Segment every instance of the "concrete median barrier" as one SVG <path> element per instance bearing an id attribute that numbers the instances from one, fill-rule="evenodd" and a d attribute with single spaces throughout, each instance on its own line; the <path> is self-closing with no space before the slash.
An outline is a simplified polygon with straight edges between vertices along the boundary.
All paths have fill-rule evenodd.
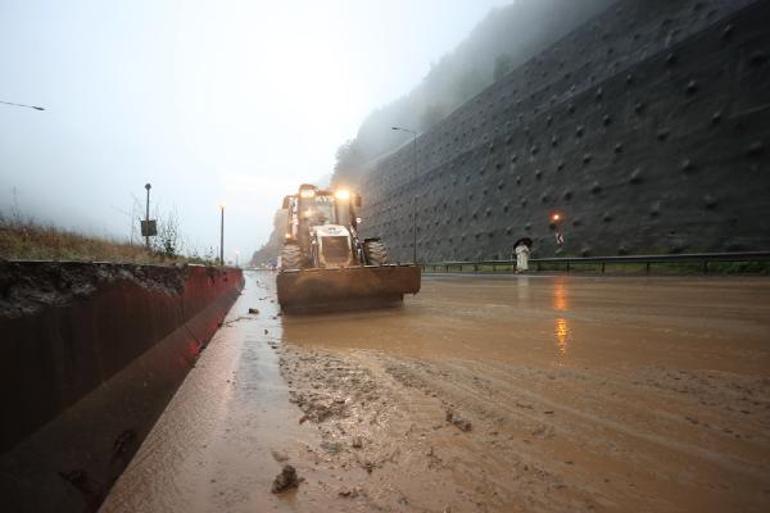
<path id="1" fill-rule="evenodd" d="M 0 397 L 4 412 L 0 440 L 0 496 L 11 511 L 93 511 L 125 467 L 224 318 L 243 285 L 241 270 L 194 266 L 170 267 L 98 263 L 0 262 Z"/>

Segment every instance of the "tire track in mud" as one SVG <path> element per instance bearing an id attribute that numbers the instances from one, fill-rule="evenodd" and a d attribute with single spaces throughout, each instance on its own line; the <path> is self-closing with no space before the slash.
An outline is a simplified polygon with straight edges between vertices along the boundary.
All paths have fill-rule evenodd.
<path id="1" fill-rule="evenodd" d="M 492 421 L 474 415 L 470 431 L 464 432 L 446 419 L 448 409 L 464 417 L 468 411 L 462 403 L 444 397 L 442 391 L 415 393 L 415 384 L 388 359 L 368 352 L 342 355 L 320 351 L 283 347 L 280 366 L 291 389 L 292 400 L 304 411 L 300 422 L 315 422 L 324 441 L 320 449 L 331 456 L 327 462 L 350 471 L 344 479 L 353 481 L 352 487 L 339 490 L 346 497 L 354 496 L 369 508 L 402 511 L 589 511 L 598 505 L 586 493 L 568 488 L 561 477 L 548 470 L 533 458 L 523 457 L 511 449 Z"/>
<path id="2" fill-rule="evenodd" d="M 657 409 L 669 407 L 666 399 L 654 403 L 655 394 L 634 377 L 624 381 L 618 375 L 587 377 L 576 371 L 563 372 L 472 362 L 442 362 L 437 367 L 423 362 L 402 362 L 395 364 L 396 374 L 407 384 L 429 392 L 439 390 L 441 396 L 452 397 L 479 416 L 492 419 L 526 437 L 517 449 L 519 453 L 557 461 L 565 456 L 590 467 L 600 468 L 615 481 L 621 476 L 635 474 L 633 480 L 625 479 L 632 489 L 650 488 L 650 492 L 626 493 L 626 505 L 631 498 L 649 507 L 655 496 L 672 496 L 672 502 L 659 506 L 672 508 L 683 499 L 681 487 L 706 489 L 730 487 L 740 503 L 744 502 L 736 491 L 742 489 L 749 498 L 754 490 L 767 488 L 767 465 L 759 455 L 768 453 L 763 426 L 767 419 L 767 402 L 750 399 L 759 420 L 743 429 L 759 436 L 749 444 L 736 444 L 732 436 L 737 434 L 733 428 L 710 429 L 710 424 L 697 420 L 696 416 L 730 422 L 717 410 L 703 412 L 704 394 L 678 399 L 678 403 L 663 419 L 657 418 Z M 765 380 L 712 374 L 710 380 L 722 379 L 719 390 L 742 389 L 748 388 L 735 382 L 747 381 L 755 386 L 766 385 Z M 592 483 L 570 471 L 569 485 L 588 490 L 596 488 L 596 482 Z M 598 392 L 594 382 L 597 378 L 610 383 L 611 394 Z M 682 479 L 682 474 L 692 474 L 693 466 L 706 480 Z M 530 438 L 548 440 L 548 447 L 533 447 Z M 723 409 L 725 405 L 712 398 L 726 394 L 712 393 L 711 403 Z M 566 381 L 566 386 L 555 386 L 553 382 Z M 557 396 L 565 390 L 570 390 L 561 400 Z M 667 370 L 658 370 L 665 375 L 673 375 Z M 754 438 L 750 433 L 738 438 Z M 670 412 L 679 407 L 679 415 Z M 638 473 L 638 468 L 651 470 Z M 549 470 L 559 472 L 551 464 Z"/>
<path id="3" fill-rule="evenodd" d="M 316 464 L 324 465 L 328 471 L 337 470 L 341 474 L 339 483 L 333 483 L 326 488 L 341 499 L 336 509 L 399 511 L 442 511 L 447 504 L 435 504 L 432 497 L 422 497 L 412 487 L 416 483 L 447 498 L 452 496 L 453 490 L 447 486 L 446 464 L 424 441 L 424 429 L 416 427 L 430 424 L 430 429 L 444 427 L 438 419 L 442 412 L 429 398 L 408 413 L 397 405 L 403 401 L 396 383 L 351 359 L 316 351 L 297 350 L 284 347 L 281 351 L 280 366 L 290 388 L 291 399 L 304 412 L 299 421 L 315 423 L 323 440 L 320 446 L 308 452 Z M 466 504 L 455 511 L 473 511 L 477 506 L 457 497 L 456 504 Z M 405 469 L 404 475 L 398 475 L 398 469 Z"/>
<path id="4" fill-rule="evenodd" d="M 543 390 L 537 392 L 527 391 L 527 383 L 515 376 L 522 374 L 522 369 L 514 368 L 495 378 L 495 386 L 484 387 L 487 394 L 497 396 L 498 401 L 491 401 L 509 413 L 518 413 L 523 416 L 528 416 L 511 408 L 504 408 L 505 404 L 517 404 L 520 397 L 524 396 L 530 403 L 535 402 L 541 404 L 541 414 L 528 415 L 534 420 L 543 419 L 543 411 L 565 413 L 571 416 L 569 424 L 584 429 L 602 429 L 602 436 L 612 436 L 614 431 L 636 439 L 640 442 L 680 453 L 682 457 L 698 458 L 745 477 L 760 478 L 764 475 L 763 469 L 753 469 L 749 462 L 733 456 L 724 456 L 718 451 L 704 449 L 700 446 L 672 438 L 665 434 L 684 428 L 695 431 L 697 425 L 708 427 L 708 423 L 702 423 L 695 417 L 696 413 L 685 415 L 680 412 L 691 405 L 679 400 L 679 415 L 671 413 L 662 415 L 660 410 L 666 403 L 653 403 L 647 399 L 653 395 L 636 385 L 634 391 L 626 384 L 614 380 L 611 388 L 616 397 L 618 389 L 623 391 L 623 398 L 607 397 L 594 393 L 595 388 L 586 386 L 580 388 L 580 394 L 575 394 L 579 406 L 571 406 L 561 401 L 549 398 Z M 477 397 L 484 400 L 477 392 L 479 378 L 474 376 L 473 383 L 453 382 L 472 402 Z M 452 376 L 461 376 L 470 369 L 467 363 L 447 365 Z M 535 372 L 548 378 L 542 381 L 564 382 L 566 376 L 559 376 L 559 372 Z M 471 368 L 475 375 L 493 375 L 489 367 Z M 510 380 L 515 380 L 516 394 L 506 391 L 512 388 Z M 580 387 L 579 383 L 572 382 L 570 388 Z M 716 440 L 709 440 L 708 446 L 713 446 Z M 700 436 L 711 434 L 701 430 Z M 715 433 L 719 437 L 724 438 L 724 433 Z M 654 408 L 655 416 L 649 415 Z M 633 426 L 642 426 L 642 430 Z"/>
<path id="5" fill-rule="evenodd" d="M 315 423 L 324 441 L 315 460 L 344 472 L 338 497 L 365 509 L 395 511 L 574 511 L 649 509 L 680 512 L 683 504 L 705 510 L 761 511 L 763 499 L 755 490 L 770 490 L 766 461 L 768 409 L 767 381 L 715 372 L 703 374 L 659 368 L 642 368 L 626 375 L 619 371 L 588 372 L 573 368 L 541 368 L 492 362 L 401 358 L 370 350 L 335 352 L 286 345 L 280 348 L 282 372 L 290 387 L 292 399 L 304 413 L 299 421 Z M 448 421 L 448 410 L 470 421 L 472 428 L 466 433 Z M 731 419 L 729 411 L 750 407 L 744 418 Z"/>
<path id="6" fill-rule="evenodd" d="M 553 442 L 557 435 L 563 437 L 563 417 L 558 421 L 553 421 L 556 412 L 563 413 L 559 404 L 517 387 L 515 393 L 505 393 L 511 386 L 510 380 L 506 383 L 498 379 L 490 379 L 489 374 L 469 362 L 462 364 L 442 362 L 437 368 L 424 362 L 401 362 L 391 363 L 391 370 L 396 375 L 409 377 L 404 381 L 411 386 L 415 386 L 415 378 L 422 391 L 440 390 L 439 396 L 444 397 L 450 406 L 457 405 L 477 422 L 483 421 L 494 436 L 481 440 L 482 444 L 486 445 L 484 457 L 499 460 L 503 465 L 512 461 L 550 476 L 555 482 L 554 488 L 584 501 L 588 509 L 595 509 L 594 501 L 608 505 L 612 503 L 596 491 L 599 483 L 581 482 L 574 480 L 574 471 L 565 471 L 565 465 L 572 468 L 577 460 L 587 460 L 567 444 L 559 450 L 543 448 L 542 443 Z M 432 379 L 425 379 L 410 372 L 409 367 L 416 364 L 423 375 Z M 552 505 L 543 509 L 557 512 L 562 506 L 556 508 Z M 533 481 L 527 481 L 527 486 L 533 486 Z"/>

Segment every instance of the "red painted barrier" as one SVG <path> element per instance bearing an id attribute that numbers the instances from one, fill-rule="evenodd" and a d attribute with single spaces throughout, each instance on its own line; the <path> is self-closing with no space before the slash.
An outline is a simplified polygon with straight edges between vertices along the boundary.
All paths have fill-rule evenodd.
<path id="1" fill-rule="evenodd" d="M 1 262 L 0 267 L 0 403 L 4 409 L 0 439 L 0 495 L 13 511 L 79 511 L 95 509 L 147 434 L 221 322 L 243 286 L 241 270 L 195 266 L 171 267 L 107 264 L 35 262 Z"/>

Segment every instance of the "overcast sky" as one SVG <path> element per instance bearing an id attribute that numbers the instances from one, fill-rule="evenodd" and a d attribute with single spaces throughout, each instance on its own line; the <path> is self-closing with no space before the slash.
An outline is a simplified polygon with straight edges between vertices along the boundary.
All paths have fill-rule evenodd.
<path id="1" fill-rule="evenodd" d="M 315 180 L 332 172 L 336 147 L 353 136 L 366 113 L 410 91 L 442 55 L 452 50 L 493 6 L 508 4 L 508 0 L 302 0 L 267 2 L 255 0 L 0 0 L 0 100 L 43 105 L 45 112 L 0 105 L 0 208 L 7 213 L 15 198 L 21 211 L 38 219 L 97 234 L 129 237 L 133 196 L 144 201 L 144 184 L 151 181 L 153 198 L 163 212 L 176 209 L 187 242 L 201 251 L 218 246 L 218 203 L 226 202 L 226 258 L 239 249 L 244 261 L 269 237 L 273 214 L 283 195 L 294 191 L 300 182 Z"/>

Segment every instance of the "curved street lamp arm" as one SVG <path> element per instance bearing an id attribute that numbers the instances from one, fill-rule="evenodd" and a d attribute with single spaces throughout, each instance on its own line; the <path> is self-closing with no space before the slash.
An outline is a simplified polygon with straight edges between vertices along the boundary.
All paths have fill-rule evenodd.
<path id="1" fill-rule="evenodd" d="M 0 100 L 0 104 L 3 104 L 11 106 L 34 109 L 40 111 L 44 111 L 45 109 L 44 107 L 29 105 L 10 102 Z"/>

